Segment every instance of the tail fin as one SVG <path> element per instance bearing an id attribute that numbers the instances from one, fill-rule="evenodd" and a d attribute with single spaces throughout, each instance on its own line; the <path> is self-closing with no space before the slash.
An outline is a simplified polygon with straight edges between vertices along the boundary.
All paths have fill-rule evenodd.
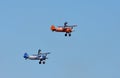
<path id="1" fill-rule="evenodd" d="M 56 29 L 54 25 L 52 25 L 51 28 L 52 31 L 55 31 Z"/>
<path id="2" fill-rule="evenodd" d="M 30 56 L 26 53 L 25 52 L 23 57 L 26 59 Z"/>

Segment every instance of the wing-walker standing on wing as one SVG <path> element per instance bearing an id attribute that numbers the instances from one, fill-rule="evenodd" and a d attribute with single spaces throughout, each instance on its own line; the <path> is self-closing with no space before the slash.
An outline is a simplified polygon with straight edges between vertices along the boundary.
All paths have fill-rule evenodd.
<path id="1" fill-rule="evenodd" d="M 54 25 L 51 26 L 51 30 L 57 32 L 65 32 L 65 36 L 69 35 L 70 37 L 72 32 L 73 32 L 73 28 L 77 26 L 78 25 L 66 25 L 69 23 L 65 22 L 64 25 L 65 26 L 59 26 L 55 27 Z"/>

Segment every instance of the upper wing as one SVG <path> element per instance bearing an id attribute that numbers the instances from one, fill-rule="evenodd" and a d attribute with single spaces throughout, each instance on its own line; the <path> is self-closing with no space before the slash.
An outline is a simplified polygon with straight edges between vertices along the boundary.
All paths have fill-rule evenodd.
<path id="1" fill-rule="evenodd" d="M 63 26 L 56 26 L 59 27 L 65 27 Z"/>
<path id="2" fill-rule="evenodd" d="M 78 25 L 67 25 L 69 26 L 65 26 L 68 27 L 76 27 Z"/>
<path id="3" fill-rule="evenodd" d="M 64 27 L 62 28 L 67 27 L 77 27 L 77 25 L 67 25 L 63 26 L 57 26 L 60 27 Z"/>
<path id="4" fill-rule="evenodd" d="M 50 54 L 50 52 L 45 52 L 47 53 L 42 53 L 45 54 L 47 57 L 47 54 Z"/>

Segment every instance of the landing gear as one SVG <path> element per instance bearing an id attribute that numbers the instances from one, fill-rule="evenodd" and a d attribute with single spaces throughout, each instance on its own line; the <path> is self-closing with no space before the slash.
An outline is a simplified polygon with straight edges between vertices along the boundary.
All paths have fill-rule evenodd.
<path id="1" fill-rule="evenodd" d="M 67 36 L 67 34 L 70 36 L 71 36 L 71 33 L 67 33 L 65 33 L 65 36 Z"/>
<path id="2" fill-rule="evenodd" d="M 45 61 L 41 62 L 43 61 L 39 61 L 39 64 L 43 64 L 41 63 L 45 64 Z"/>
<path id="3" fill-rule="evenodd" d="M 67 33 L 64 35 L 67 36 Z"/>
<path id="4" fill-rule="evenodd" d="M 68 35 L 71 36 L 71 34 Z"/>
<path id="5" fill-rule="evenodd" d="M 38 63 L 41 64 L 41 61 Z"/>

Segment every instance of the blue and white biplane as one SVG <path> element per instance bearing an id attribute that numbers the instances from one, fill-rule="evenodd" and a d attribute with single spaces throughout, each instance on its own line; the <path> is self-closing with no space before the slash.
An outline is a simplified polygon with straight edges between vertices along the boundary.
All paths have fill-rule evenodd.
<path id="1" fill-rule="evenodd" d="M 50 52 L 42 53 L 40 49 L 38 50 L 38 54 L 34 54 L 29 56 L 27 53 L 26 54 L 25 52 L 23 57 L 24 57 L 26 61 L 27 59 L 34 60 L 40 60 L 39 63 L 40 65 L 41 63 L 45 64 L 46 59 L 48 59 L 47 55 L 51 53 Z"/>

